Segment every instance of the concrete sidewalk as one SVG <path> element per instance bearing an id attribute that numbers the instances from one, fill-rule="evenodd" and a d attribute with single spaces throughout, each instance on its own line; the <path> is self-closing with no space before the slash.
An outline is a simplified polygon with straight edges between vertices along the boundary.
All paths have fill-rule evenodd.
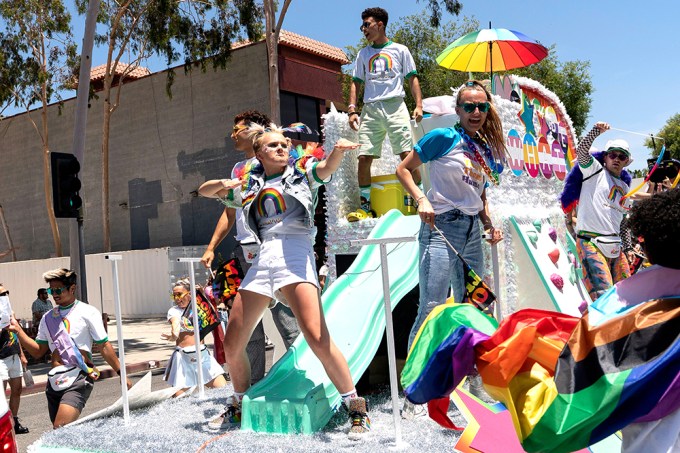
<path id="1" fill-rule="evenodd" d="M 160 367 L 164 367 L 174 349 L 174 342 L 166 341 L 161 338 L 161 333 L 170 333 L 170 325 L 165 318 L 154 317 L 156 318 L 122 318 L 122 334 L 124 341 L 125 364 L 128 373 L 134 373 Z M 29 394 L 44 391 L 47 379 L 47 374 L 51 367 L 46 363 L 36 363 L 29 365 L 28 369 L 32 372 L 35 384 L 30 387 L 24 387 L 22 394 Z M 118 376 L 105 361 L 100 354 L 95 353 L 93 358 L 95 366 L 101 371 L 100 379 Z M 108 324 L 108 332 L 109 340 L 118 354 L 118 337 L 116 320 L 111 318 Z M 213 344 L 213 334 L 208 334 L 205 339 L 205 343 L 211 348 Z"/>

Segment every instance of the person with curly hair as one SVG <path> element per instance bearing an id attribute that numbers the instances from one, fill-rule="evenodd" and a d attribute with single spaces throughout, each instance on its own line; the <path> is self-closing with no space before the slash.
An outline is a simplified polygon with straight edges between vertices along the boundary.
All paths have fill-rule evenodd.
<path id="1" fill-rule="evenodd" d="M 636 202 L 630 212 L 628 224 L 634 237 L 638 238 L 651 266 L 641 270 L 634 275 L 615 284 L 612 303 L 617 303 L 622 306 L 622 310 L 650 300 L 662 298 L 680 298 L 680 189 L 674 189 L 655 194 L 649 198 Z M 622 429 L 622 453 L 630 453 L 643 451 L 658 452 L 680 452 L 680 438 L 677 433 L 680 422 L 680 410 L 676 410 L 657 420 L 633 423 Z"/>
<path id="2" fill-rule="evenodd" d="M 490 244 L 495 244 L 503 240 L 502 230 L 493 227 L 486 195 L 486 188 L 490 183 L 499 184 L 500 163 L 505 159 L 506 149 L 501 120 L 490 94 L 480 82 L 468 81 L 457 92 L 455 109 L 461 121 L 453 127 L 435 129 L 424 136 L 397 168 L 397 177 L 416 202 L 422 223 L 419 234 L 420 250 L 420 297 L 418 313 L 410 334 L 408 344 L 409 349 L 420 327 L 434 307 L 445 302 L 451 287 L 455 302 L 462 302 L 465 293 L 462 261 L 448 247 L 441 233 L 434 230 L 435 225 L 476 272 L 481 275 L 484 268 L 483 260 L 481 224 Z M 429 163 L 431 188 L 426 195 L 413 179 L 412 170 L 424 163 Z"/>
<path id="3" fill-rule="evenodd" d="M 187 309 L 191 303 L 190 281 L 184 277 L 173 284 L 172 295 L 175 304 L 167 311 L 167 319 L 171 326 L 171 334 L 161 334 L 162 339 L 175 342 L 176 347 L 167 364 L 164 378 L 170 386 L 180 388 L 173 396 L 177 397 L 184 393 L 191 387 L 198 385 L 198 372 L 196 364 L 196 338 L 191 311 Z M 201 342 L 201 361 L 203 384 L 211 388 L 217 388 L 226 386 L 226 380 L 224 376 L 224 370 Z"/>
<path id="4" fill-rule="evenodd" d="M 235 300 L 225 335 L 226 357 L 235 393 L 228 398 L 226 410 L 208 424 L 210 429 L 216 430 L 241 425 L 241 399 L 250 386 L 250 370 L 245 351 L 248 338 L 277 293 L 277 299 L 289 305 L 311 350 L 318 358 L 349 410 L 352 425 L 348 434 L 351 439 L 359 439 L 371 430 L 365 399 L 358 396 L 345 357 L 332 340 L 325 321 L 319 293 L 319 285 L 310 235 L 313 230 L 314 194 L 320 185 L 328 182 L 341 163 L 345 151 L 356 149 L 358 145 L 341 138 L 325 159 L 320 161 L 312 155 L 304 155 L 295 160 L 290 159 L 291 142 L 276 125 L 267 127 L 253 126 L 253 144 L 258 163 L 240 179 L 208 181 L 201 188 L 201 195 L 225 198 L 241 204 L 247 228 L 257 240 L 259 250 L 240 287 L 241 298 Z"/>
<path id="5" fill-rule="evenodd" d="M 348 111 L 350 127 L 359 132 L 358 180 L 361 208 L 347 215 L 347 220 L 351 222 L 375 216 L 371 206 L 370 194 L 371 184 L 371 168 L 373 160 L 381 158 L 382 146 L 386 137 L 389 139 L 393 153 L 403 159 L 411 151 L 413 144 L 410 121 L 411 117 L 418 122 L 423 119 L 422 96 L 414 59 L 406 46 L 392 41 L 387 36 L 388 12 L 382 8 L 372 7 L 364 10 L 361 15 L 362 23 L 360 30 L 370 44 L 359 51 L 355 62 L 350 89 Z M 403 86 L 405 78 L 408 82 L 410 90 L 416 104 L 411 116 L 404 101 L 405 91 Z M 363 98 L 364 105 L 360 115 L 356 109 L 357 97 L 362 83 L 364 87 Z M 419 181 L 420 177 L 418 169 L 414 169 L 415 178 Z"/>

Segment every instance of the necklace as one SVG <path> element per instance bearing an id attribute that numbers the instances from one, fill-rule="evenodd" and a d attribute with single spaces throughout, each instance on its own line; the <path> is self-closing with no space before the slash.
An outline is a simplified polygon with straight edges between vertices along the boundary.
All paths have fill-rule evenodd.
<path id="1" fill-rule="evenodd" d="M 467 133 L 461 126 L 459 122 L 454 127 L 463 139 L 466 146 L 473 155 L 475 159 L 483 169 L 487 176 L 495 185 L 499 185 L 499 174 L 496 168 L 495 160 L 492 152 L 486 141 L 482 140 L 477 142 L 471 137 Z M 484 151 L 484 156 L 482 156 L 477 147 L 476 142 L 480 145 Z M 488 160 L 494 168 L 492 170 L 487 163 L 486 160 Z"/>

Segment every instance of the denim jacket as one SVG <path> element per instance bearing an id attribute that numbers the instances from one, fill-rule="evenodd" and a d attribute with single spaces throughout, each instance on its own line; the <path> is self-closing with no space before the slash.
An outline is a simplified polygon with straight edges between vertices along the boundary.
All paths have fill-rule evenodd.
<path id="1" fill-rule="evenodd" d="M 328 182 L 320 179 L 316 174 L 317 159 L 311 156 L 305 156 L 287 165 L 282 176 L 283 192 L 295 198 L 304 206 L 306 215 L 305 224 L 311 231 L 314 225 L 314 212 L 317 199 L 317 187 Z M 250 209 L 265 184 L 264 168 L 258 163 L 253 167 L 240 191 L 233 190 L 233 201 L 236 205 L 240 202 L 247 222 L 246 228 L 257 240 L 257 244 L 261 243 L 254 212 Z M 308 167 L 312 168 L 306 173 Z"/>

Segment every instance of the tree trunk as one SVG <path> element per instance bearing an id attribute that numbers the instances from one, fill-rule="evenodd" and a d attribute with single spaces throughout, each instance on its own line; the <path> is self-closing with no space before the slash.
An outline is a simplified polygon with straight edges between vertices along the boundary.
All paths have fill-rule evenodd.
<path id="1" fill-rule="evenodd" d="M 278 44 L 279 30 L 277 30 L 273 0 L 265 0 L 266 38 L 266 43 L 268 55 L 269 88 L 270 104 L 270 116 L 273 122 L 278 125 L 280 124 L 280 104 L 278 66 Z"/>
<path id="2" fill-rule="evenodd" d="M 48 135 L 48 129 L 47 108 L 48 106 L 46 85 L 43 83 L 41 92 L 42 100 L 41 119 L 42 125 L 43 177 L 46 208 L 51 229 L 55 248 L 55 254 L 58 258 L 62 256 L 62 247 L 60 235 L 53 208 L 51 175 L 50 162 L 50 155 Z"/>

